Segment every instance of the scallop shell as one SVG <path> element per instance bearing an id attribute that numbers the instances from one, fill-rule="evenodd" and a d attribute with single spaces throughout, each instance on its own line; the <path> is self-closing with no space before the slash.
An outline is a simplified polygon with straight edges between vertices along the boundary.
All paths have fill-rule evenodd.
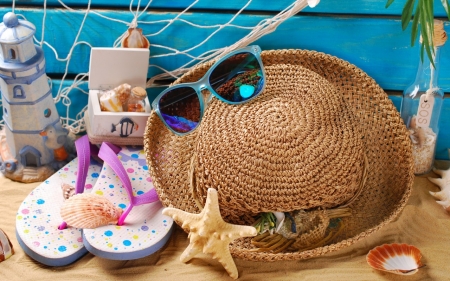
<path id="1" fill-rule="evenodd" d="M 61 208 L 60 213 L 63 220 L 70 226 L 77 228 L 83 228 L 90 229 L 110 224 L 116 224 L 122 213 L 122 209 L 115 207 L 113 203 L 101 196 L 93 194 L 83 194 L 85 193 L 75 195 L 66 200 Z"/>
<path id="2" fill-rule="evenodd" d="M 405 244 L 384 244 L 373 249 L 369 252 L 366 258 L 369 265 L 375 269 L 401 275 L 411 275 L 416 273 L 420 267 L 424 266 L 421 262 L 421 258 L 422 256 L 419 249 L 411 245 Z"/>
<path id="3" fill-rule="evenodd" d="M 125 36 L 122 41 L 122 47 L 125 48 L 149 48 L 150 44 L 148 40 L 142 33 L 142 29 L 140 28 L 129 28 L 126 35 Z"/>
<path id="4" fill-rule="evenodd" d="M 0 229 L 0 262 L 1 262 L 7 259 L 13 255 L 14 253 L 13 247 L 7 235 Z"/>

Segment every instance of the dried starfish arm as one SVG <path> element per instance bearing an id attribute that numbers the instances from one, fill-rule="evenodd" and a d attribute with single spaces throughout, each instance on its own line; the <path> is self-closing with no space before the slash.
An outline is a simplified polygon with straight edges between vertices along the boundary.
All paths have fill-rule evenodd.
<path id="1" fill-rule="evenodd" d="M 429 191 L 429 192 L 434 198 L 440 200 L 435 202 L 439 203 L 446 211 L 450 211 L 450 169 L 448 170 L 440 170 L 434 169 L 433 171 L 437 174 L 441 176 L 441 178 L 434 178 L 428 177 L 429 181 L 430 181 L 435 184 L 440 188 L 440 191 L 436 192 Z"/>
<path id="2" fill-rule="evenodd" d="M 181 222 L 182 222 L 182 228 L 187 229 L 191 231 L 195 231 L 199 228 L 195 222 L 199 222 L 202 216 L 201 214 L 193 214 L 174 208 L 168 207 L 163 209 L 163 214 L 171 217 L 175 220 Z"/>
<path id="3" fill-rule="evenodd" d="M 182 223 L 182 228 L 190 230 L 189 236 L 190 244 L 183 253 L 180 258 L 182 262 L 187 262 L 200 252 L 207 254 L 211 254 L 213 258 L 218 260 L 224 267 L 230 276 L 235 279 L 238 277 L 238 272 L 228 247 L 233 240 L 243 237 L 255 236 L 257 232 L 255 228 L 251 226 L 234 225 L 225 222 L 221 217 L 218 200 L 218 191 L 209 187 L 205 205 L 200 214 L 192 214 L 173 208 L 165 208 L 162 213 L 172 217 L 173 219 Z"/>
<path id="4" fill-rule="evenodd" d="M 238 270 L 231 255 L 228 245 L 229 244 L 222 243 L 218 245 L 215 245 L 211 239 L 206 245 L 204 248 L 204 253 L 207 254 L 211 254 L 213 258 L 220 262 L 225 269 L 231 278 L 236 279 L 238 276 Z M 219 239 L 218 237 L 215 238 Z"/>
<path id="5" fill-rule="evenodd" d="M 186 249 L 185 249 L 180 257 L 180 261 L 184 263 L 186 263 L 189 261 L 198 254 L 201 253 L 201 248 L 202 250 L 201 244 L 203 243 L 197 242 L 191 242 Z"/>

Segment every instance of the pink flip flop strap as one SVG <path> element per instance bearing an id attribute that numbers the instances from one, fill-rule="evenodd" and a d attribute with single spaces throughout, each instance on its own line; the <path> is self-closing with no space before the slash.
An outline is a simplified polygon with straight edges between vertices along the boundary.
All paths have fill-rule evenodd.
<path id="1" fill-rule="evenodd" d="M 77 173 L 75 188 L 75 194 L 82 193 L 84 190 L 84 188 L 87 177 L 88 170 L 90 162 L 90 155 L 97 155 L 99 151 L 98 147 L 90 143 L 87 135 L 85 135 L 75 141 L 75 146 L 77 153 L 78 162 Z"/>
<path id="2" fill-rule="evenodd" d="M 90 143 L 87 135 L 85 135 L 75 141 L 75 148 L 77 152 L 77 157 L 78 161 L 77 168 L 77 178 L 75 184 L 75 194 L 83 193 L 88 171 L 89 171 L 89 167 L 91 155 L 96 156 L 99 150 L 97 146 Z M 67 223 L 63 221 L 58 227 L 58 229 L 62 230 L 67 228 Z M 117 153 L 121 150 L 119 149 Z"/>
<path id="3" fill-rule="evenodd" d="M 122 214 L 118 221 L 118 225 L 123 225 L 125 219 L 133 207 L 139 205 L 146 204 L 158 201 L 159 199 L 155 189 L 152 189 L 149 191 L 140 195 L 136 196 L 133 195 L 132 185 L 130 180 L 121 162 L 118 158 L 112 147 L 114 147 L 111 143 L 103 142 L 98 155 L 105 163 L 109 165 L 122 182 L 123 186 L 127 192 L 130 202 L 129 206 L 127 208 Z"/>
<path id="4" fill-rule="evenodd" d="M 75 194 L 82 193 L 84 190 L 85 184 L 87 177 L 88 170 L 90 165 L 90 156 L 98 156 L 99 152 L 99 148 L 95 145 L 90 143 L 87 135 L 81 137 L 75 141 L 75 145 L 77 153 L 78 162 L 76 182 L 75 189 Z M 110 149 L 116 154 L 120 152 L 121 148 L 111 144 Z"/>
<path id="5" fill-rule="evenodd" d="M 90 156 L 97 156 L 99 152 L 99 148 L 97 146 L 90 143 L 87 135 L 84 135 L 75 141 L 75 146 L 77 154 L 78 163 L 77 164 L 77 173 L 75 187 L 75 194 L 83 193 L 87 177 L 87 175 L 90 163 Z M 67 225 L 64 221 L 57 227 L 61 230 L 66 229 Z M 117 153 L 120 151 L 120 148 L 114 146 L 110 149 Z"/>

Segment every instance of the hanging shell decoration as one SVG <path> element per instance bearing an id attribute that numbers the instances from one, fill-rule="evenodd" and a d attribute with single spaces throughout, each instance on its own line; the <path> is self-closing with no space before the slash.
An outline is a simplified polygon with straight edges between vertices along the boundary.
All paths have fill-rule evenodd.
<path id="1" fill-rule="evenodd" d="M 440 190 L 439 192 L 431 192 L 430 190 L 430 194 L 439 201 L 435 201 L 442 206 L 446 211 L 450 211 L 450 169 L 448 170 L 440 170 L 434 169 L 433 171 L 437 174 L 441 176 L 441 178 L 435 178 L 427 177 L 430 181 L 438 186 L 439 186 Z"/>
<path id="2" fill-rule="evenodd" d="M 121 44 L 123 48 L 148 48 L 150 47 L 150 43 L 148 39 L 143 35 L 142 30 L 141 28 L 129 28 L 126 34 L 122 40 Z"/>
<path id="3" fill-rule="evenodd" d="M 101 196 L 93 194 L 84 194 L 77 194 L 66 200 L 61 208 L 60 213 L 63 220 L 70 226 L 77 228 L 82 228 L 91 229 L 110 224 L 116 224 L 122 213 L 122 209 L 115 207 L 113 203 Z"/>
<path id="4" fill-rule="evenodd" d="M 422 256 L 419 249 L 413 246 L 405 244 L 385 244 L 375 248 L 370 251 L 366 257 L 368 263 L 371 267 L 375 269 L 392 273 L 400 275 L 411 275 L 416 273 L 420 268 L 424 266 L 421 261 Z"/>
<path id="5" fill-rule="evenodd" d="M 7 235 L 0 229 L 0 262 L 1 262 L 7 259 L 13 255 L 14 253 L 13 247 Z"/>

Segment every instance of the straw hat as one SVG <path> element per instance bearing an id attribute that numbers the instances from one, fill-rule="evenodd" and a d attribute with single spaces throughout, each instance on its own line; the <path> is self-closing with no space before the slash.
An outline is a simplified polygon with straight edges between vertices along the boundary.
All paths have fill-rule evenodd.
<path id="1" fill-rule="evenodd" d="M 214 99 L 210 103 L 200 126 L 195 132 L 183 137 L 176 136 L 165 127 L 154 111 L 148 120 L 144 136 L 144 147 L 154 185 L 164 206 L 171 206 L 188 212 L 199 213 L 206 199 L 206 191 L 210 186 L 218 190 L 221 213 L 226 221 L 237 224 L 253 225 L 257 213 L 273 211 L 288 212 L 298 210 L 303 210 L 321 213 L 346 206 L 351 210 L 351 215 L 340 219 L 344 229 L 325 245 L 316 245 L 304 250 L 284 250 L 280 253 L 248 251 L 254 248 L 249 237 L 236 240 L 229 246 L 232 255 L 243 259 L 271 261 L 304 259 L 317 256 L 349 246 L 376 231 L 396 217 L 403 208 L 410 194 L 413 181 L 413 162 L 408 132 L 396 109 L 383 90 L 370 77 L 357 67 L 335 57 L 318 52 L 299 50 L 272 50 L 261 53 L 266 73 L 266 87 L 263 93 L 251 102 L 233 106 Z M 201 78 L 214 62 L 209 62 L 197 66 L 174 83 L 194 82 Z"/>

